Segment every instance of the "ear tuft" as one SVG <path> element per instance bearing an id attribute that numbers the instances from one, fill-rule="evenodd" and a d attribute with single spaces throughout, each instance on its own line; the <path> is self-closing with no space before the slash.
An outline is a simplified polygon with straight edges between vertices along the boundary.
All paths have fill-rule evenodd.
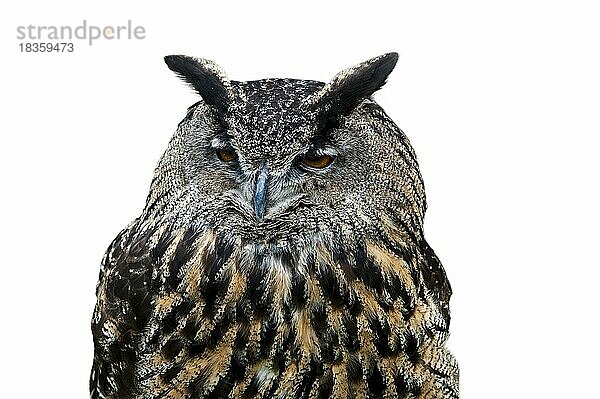
<path id="1" fill-rule="evenodd" d="M 182 55 L 171 55 L 164 58 L 166 65 L 173 71 L 183 80 L 191 86 L 203 99 L 208 104 L 215 108 L 220 118 L 223 119 L 228 109 L 232 99 L 231 83 L 222 69 L 217 64 L 212 61 L 204 59 L 199 59 Z"/>
<path id="2" fill-rule="evenodd" d="M 314 96 L 308 99 L 309 104 L 314 107 L 325 109 L 328 114 L 327 119 L 334 119 L 341 115 L 345 115 L 349 113 L 365 99 L 369 97 L 384 85 L 388 76 L 394 68 L 398 59 L 398 53 L 392 52 L 371 59 L 340 72 Z"/>

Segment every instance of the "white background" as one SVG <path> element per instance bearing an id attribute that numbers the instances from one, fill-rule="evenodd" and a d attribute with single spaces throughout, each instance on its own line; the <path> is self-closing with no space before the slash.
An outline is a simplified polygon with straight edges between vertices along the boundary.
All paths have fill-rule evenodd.
<path id="1" fill-rule="evenodd" d="M 327 80 L 341 69 L 389 50 L 401 53 L 398 66 L 376 98 L 410 138 L 418 154 L 429 200 L 425 234 L 443 262 L 454 289 L 450 346 L 461 366 L 461 397 L 466 398 L 540 398 L 597 397 L 599 347 L 598 194 L 600 114 L 600 13 L 593 1 L 411 2 L 226 2 L 214 0 L 153 6 L 147 2 L 3 2 L 1 15 L 0 220 L 0 361 L 3 398 L 85 398 L 92 355 L 92 340 L 89 326 L 100 259 L 115 234 L 141 212 L 155 165 L 186 108 L 198 99 L 163 65 L 162 56 L 178 52 L 216 60 L 236 81 L 269 77 L 291 77 Z M 18 25 L 80 25 L 84 18 L 93 25 L 143 24 L 148 35 L 144 41 L 97 41 L 92 47 L 79 41 L 73 54 L 20 54 L 15 30 Z"/>

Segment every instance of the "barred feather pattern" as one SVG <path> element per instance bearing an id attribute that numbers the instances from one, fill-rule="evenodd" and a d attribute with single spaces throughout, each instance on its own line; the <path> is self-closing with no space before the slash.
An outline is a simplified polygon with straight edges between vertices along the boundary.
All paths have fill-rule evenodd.
<path id="1" fill-rule="evenodd" d="M 457 397 L 457 366 L 445 347 L 448 318 L 433 287 L 427 285 L 422 270 L 437 272 L 435 261 L 424 256 L 426 243 L 409 236 L 387 215 L 382 215 L 380 236 L 359 242 L 352 235 L 333 237 L 322 234 L 298 250 L 287 247 L 271 247 L 245 242 L 237 237 L 191 226 L 178 228 L 164 223 L 138 227 L 139 221 L 122 232 L 111 246 L 104 261 L 104 275 L 98 290 L 99 301 L 95 311 L 93 327 L 100 344 L 98 354 L 111 370 L 94 369 L 98 397 L 109 397 L 117 391 L 120 397 L 159 398 L 380 398 L 426 398 Z"/>
<path id="2" fill-rule="evenodd" d="M 340 163 L 326 175 L 277 174 L 277 167 L 284 171 L 296 152 L 310 144 L 320 117 L 296 105 L 310 102 L 310 96 L 323 97 L 323 83 L 282 79 L 232 83 L 228 98 L 239 98 L 218 118 L 225 119 L 235 147 L 242 155 L 234 178 L 210 162 L 204 148 L 222 132 L 212 108 L 202 101 L 190 108 L 158 165 L 144 212 L 115 238 L 102 261 L 92 324 L 95 348 L 90 383 L 91 398 L 262 398 L 266 399 L 369 398 L 458 398 L 458 365 L 445 346 L 448 337 L 450 286 L 440 261 L 422 235 L 426 196 L 414 152 L 406 137 L 373 100 L 366 98 L 349 114 L 334 115 L 335 124 L 327 139 L 338 146 Z M 271 202 L 284 201 L 286 189 L 301 193 L 288 211 L 279 211 L 260 223 L 250 217 L 238 185 L 254 185 L 253 167 L 270 156 L 275 183 L 270 187 Z M 347 75 L 360 81 L 360 64 L 326 86 L 327 98 L 351 98 L 353 93 L 335 97 L 336 84 Z M 383 81 L 361 85 L 361 91 L 380 88 Z M 373 80 L 374 60 L 365 63 Z M 327 109 L 345 110 L 344 105 Z M 185 79 L 197 85 L 192 76 Z"/>

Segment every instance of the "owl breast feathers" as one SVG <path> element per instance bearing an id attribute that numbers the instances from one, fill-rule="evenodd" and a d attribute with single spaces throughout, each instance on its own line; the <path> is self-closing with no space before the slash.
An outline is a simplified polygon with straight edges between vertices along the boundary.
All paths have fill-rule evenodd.
<path id="1" fill-rule="evenodd" d="M 165 63 L 203 98 L 189 108 L 157 166 L 143 213 L 116 237 L 103 258 L 92 325 L 95 349 L 90 385 L 91 398 L 458 398 L 458 366 L 445 346 L 448 335 L 450 287 L 440 261 L 423 237 L 423 219 L 426 207 L 424 188 L 413 149 L 405 135 L 370 97 L 382 86 L 397 62 L 397 53 L 388 53 L 338 73 L 329 83 L 289 79 L 270 79 L 244 82 L 229 80 L 223 71 L 211 61 L 183 56 L 166 56 Z"/>

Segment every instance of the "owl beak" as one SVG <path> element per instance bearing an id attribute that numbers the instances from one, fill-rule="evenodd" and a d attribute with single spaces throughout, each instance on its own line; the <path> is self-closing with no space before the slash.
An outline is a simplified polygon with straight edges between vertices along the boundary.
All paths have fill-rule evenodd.
<path id="1" fill-rule="evenodd" d="M 266 205 L 267 186 L 268 174 L 268 167 L 266 161 L 262 166 L 257 180 L 255 189 L 254 198 L 254 209 L 256 217 L 259 222 L 262 222 Z"/>

